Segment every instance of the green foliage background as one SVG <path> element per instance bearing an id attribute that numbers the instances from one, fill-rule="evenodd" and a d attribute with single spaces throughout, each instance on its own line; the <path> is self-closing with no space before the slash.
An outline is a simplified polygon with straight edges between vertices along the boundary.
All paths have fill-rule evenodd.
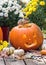
<path id="1" fill-rule="evenodd" d="M 33 12 L 30 16 L 29 14 L 29 20 L 34 23 L 36 23 L 39 27 L 40 25 L 41 30 L 42 28 L 46 30 L 46 5 L 45 3 L 45 6 L 41 6 L 39 5 L 37 10 L 35 11 L 37 12 Z M 45 2 L 46 2 L 46 0 L 44 0 Z"/>
<path id="2" fill-rule="evenodd" d="M 42 28 L 46 30 L 46 4 L 45 6 L 41 7 L 43 6 L 38 6 L 38 10 L 37 8 L 36 12 L 34 12 L 30 15 L 29 15 L 28 19 L 29 17 L 30 22 L 36 23 L 39 27 L 40 25 L 41 30 Z M 8 24 L 9 22 L 10 27 L 9 25 L 10 29 L 12 29 L 12 27 L 16 26 L 18 21 L 20 18 L 19 19 L 19 15 L 18 13 L 15 17 L 14 13 L 11 18 L 11 16 L 8 17 L 10 18 Z M 19 0 L 16 1 L 18 1 L 18 5 L 19 4 L 23 7 L 25 7 L 25 3 L 23 3 Z M 46 0 L 43 0 L 44 1 L 46 2 Z M 41 1 L 43 1 L 41 0 L 39 0 Z M 11 14 L 11 13 L 10 12 L 10 14 Z M 6 21 L 7 21 L 7 20 L 6 19 Z M 6 24 L 7 24 L 7 23 L 6 22 Z M 3 25 L 3 24 L 2 23 L 2 25 Z"/>
<path id="3" fill-rule="evenodd" d="M 29 17 L 30 22 L 36 23 L 39 27 L 40 25 L 41 30 L 42 28 L 46 30 L 46 8 L 46 4 L 45 4 L 45 6 L 41 6 L 39 5 L 37 10 L 35 11 L 37 12 L 34 12 L 30 15 L 29 15 L 28 19 Z M 13 20 L 12 18 L 11 21 L 13 23 L 9 23 L 11 24 L 10 28 L 12 28 L 12 27 L 17 25 L 17 23 L 20 18 L 18 17 L 19 13 L 18 15 L 14 16 L 16 17 L 12 16 L 15 18 L 13 22 Z M 22 7 L 26 7 L 24 6 L 26 5 L 19 0 L 16 1 L 18 1 L 18 5 L 19 3 Z M 46 3 L 46 1 L 46 0 L 39 0 L 41 1 L 45 1 L 45 3 Z"/>

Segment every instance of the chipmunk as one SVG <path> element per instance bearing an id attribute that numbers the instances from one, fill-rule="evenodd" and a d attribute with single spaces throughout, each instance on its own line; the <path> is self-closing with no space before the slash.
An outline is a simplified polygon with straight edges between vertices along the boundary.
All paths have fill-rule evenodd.
<path id="1" fill-rule="evenodd" d="M 17 24 L 19 25 L 23 25 L 29 23 L 29 20 L 26 18 L 22 18 L 24 19 L 20 19 Z"/>

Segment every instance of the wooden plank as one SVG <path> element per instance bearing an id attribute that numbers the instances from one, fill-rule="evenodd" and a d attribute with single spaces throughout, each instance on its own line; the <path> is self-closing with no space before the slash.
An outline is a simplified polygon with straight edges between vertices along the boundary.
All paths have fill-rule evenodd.
<path id="1" fill-rule="evenodd" d="M 19 61 L 11 62 L 11 65 L 25 65 L 23 61 L 21 60 L 17 60 Z"/>
<path id="2" fill-rule="evenodd" d="M 25 60 L 26 64 L 27 65 L 37 65 L 31 60 L 33 59 L 27 59 Z"/>
<path id="3" fill-rule="evenodd" d="M 43 59 L 39 59 L 39 58 L 35 60 L 33 59 L 27 59 L 25 60 L 26 64 L 27 65 L 46 65 L 46 64 Z"/>
<path id="4" fill-rule="evenodd" d="M 37 65 L 46 65 L 44 61 L 42 60 L 44 59 L 36 59 L 38 60 L 33 60 L 33 62 Z"/>
<path id="5" fill-rule="evenodd" d="M 3 58 L 0 58 L 0 65 L 4 65 L 4 63 Z"/>
<path id="6" fill-rule="evenodd" d="M 25 65 L 23 61 L 24 60 L 19 60 L 9 59 L 5 59 L 6 65 Z"/>
<path id="7" fill-rule="evenodd" d="M 37 60 L 32 60 L 32 59 L 25 59 L 25 60 L 14 60 L 14 59 L 5 59 L 5 65 L 46 65 L 43 60 L 43 59 L 41 59 L 39 60 L 38 58 Z M 4 62 L 2 62 L 3 60 L 2 58 L 0 62 L 2 63 L 0 65 L 4 65 Z M 3 63 L 3 64 L 2 64 Z"/>
<path id="8" fill-rule="evenodd" d="M 45 55 L 41 57 L 43 57 L 43 61 L 45 62 L 46 65 L 46 56 Z"/>

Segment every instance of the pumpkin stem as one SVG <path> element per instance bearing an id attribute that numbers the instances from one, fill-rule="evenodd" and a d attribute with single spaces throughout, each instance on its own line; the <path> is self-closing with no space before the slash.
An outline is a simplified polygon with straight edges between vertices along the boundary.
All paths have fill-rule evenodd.
<path id="1" fill-rule="evenodd" d="M 20 47 L 17 48 L 20 49 Z"/>

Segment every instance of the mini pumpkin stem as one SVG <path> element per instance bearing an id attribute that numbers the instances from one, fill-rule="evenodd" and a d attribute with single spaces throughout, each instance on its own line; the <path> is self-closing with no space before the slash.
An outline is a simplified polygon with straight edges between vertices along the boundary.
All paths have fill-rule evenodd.
<path id="1" fill-rule="evenodd" d="M 22 18 L 24 19 L 20 19 L 18 22 L 18 25 L 24 25 L 29 23 L 29 20 L 26 18 Z"/>
<path id="2" fill-rule="evenodd" d="M 20 49 L 20 47 L 17 48 Z"/>

